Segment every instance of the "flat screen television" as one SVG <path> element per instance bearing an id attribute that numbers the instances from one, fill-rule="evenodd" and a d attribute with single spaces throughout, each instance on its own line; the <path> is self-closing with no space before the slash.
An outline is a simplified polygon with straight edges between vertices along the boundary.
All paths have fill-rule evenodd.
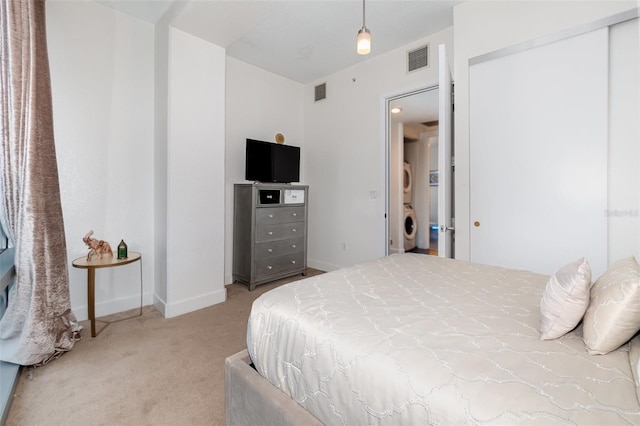
<path id="1" fill-rule="evenodd" d="M 279 144 L 251 139 L 246 139 L 246 157 L 245 180 L 254 181 L 265 183 L 284 183 L 299 182 L 300 160 L 300 147 Z"/>

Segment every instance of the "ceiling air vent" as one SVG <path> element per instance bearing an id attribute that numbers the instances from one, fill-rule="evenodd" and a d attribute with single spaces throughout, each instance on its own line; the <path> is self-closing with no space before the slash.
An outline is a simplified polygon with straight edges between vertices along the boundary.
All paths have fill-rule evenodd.
<path id="1" fill-rule="evenodd" d="M 407 55 L 407 68 L 408 72 L 411 72 L 429 66 L 429 45 L 426 45 L 408 52 Z"/>
<path id="2" fill-rule="evenodd" d="M 326 83 L 322 83 L 322 84 L 315 86 L 315 95 L 314 99 L 316 102 L 322 100 L 326 98 Z"/>

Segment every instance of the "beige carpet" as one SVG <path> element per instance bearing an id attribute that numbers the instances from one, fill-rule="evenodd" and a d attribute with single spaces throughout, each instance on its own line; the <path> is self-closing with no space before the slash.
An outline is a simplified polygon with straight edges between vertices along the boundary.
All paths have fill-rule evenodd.
<path id="1" fill-rule="evenodd" d="M 78 341 L 73 350 L 47 365 L 39 368 L 23 368 L 7 420 L 7 425 L 223 425 L 225 421 L 224 408 L 224 358 L 246 348 L 246 326 L 251 304 L 259 295 L 284 283 L 301 279 L 297 276 L 260 286 L 250 293 L 245 285 L 233 284 L 227 286 L 227 302 L 171 319 L 164 319 L 154 307 L 146 306 L 141 317 L 109 324 L 95 339 L 90 337 L 89 322 L 83 322 L 82 340 Z M 308 275 L 314 275 L 322 272 L 310 269 Z M 98 331 L 104 325 L 97 322 Z"/>

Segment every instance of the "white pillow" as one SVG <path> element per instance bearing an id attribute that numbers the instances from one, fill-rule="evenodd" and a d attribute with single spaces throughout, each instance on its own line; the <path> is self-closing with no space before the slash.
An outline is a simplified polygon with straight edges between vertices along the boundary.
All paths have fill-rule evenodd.
<path id="1" fill-rule="evenodd" d="M 559 338 L 575 328 L 582 318 L 589 304 L 591 280 L 591 269 L 589 264 L 583 257 L 576 261 L 566 265 L 557 270 L 550 278 L 545 288 L 540 304 L 541 311 L 540 330 L 540 339 L 545 340 Z"/>
<path id="2" fill-rule="evenodd" d="M 640 328 L 640 267 L 634 257 L 629 257 L 613 264 L 594 284 L 591 291 L 591 301 L 583 320 L 583 333 L 584 341 L 590 354 L 605 354 L 616 349 L 631 339 Z"/>

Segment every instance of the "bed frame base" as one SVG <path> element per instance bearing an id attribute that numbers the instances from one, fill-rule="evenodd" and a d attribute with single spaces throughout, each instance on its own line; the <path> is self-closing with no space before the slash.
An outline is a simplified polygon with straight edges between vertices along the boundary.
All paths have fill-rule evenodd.
<path id="1" fill-rule="evenodd" d="M 302 425 L 316 426 L 323 425 L 320 421 L 287 395 L 272 385 L 251 367 L 247 349 L 228 357 L 225 361 L 225 395 L 226 425 L 259 425 L 297 426 Z"/>

